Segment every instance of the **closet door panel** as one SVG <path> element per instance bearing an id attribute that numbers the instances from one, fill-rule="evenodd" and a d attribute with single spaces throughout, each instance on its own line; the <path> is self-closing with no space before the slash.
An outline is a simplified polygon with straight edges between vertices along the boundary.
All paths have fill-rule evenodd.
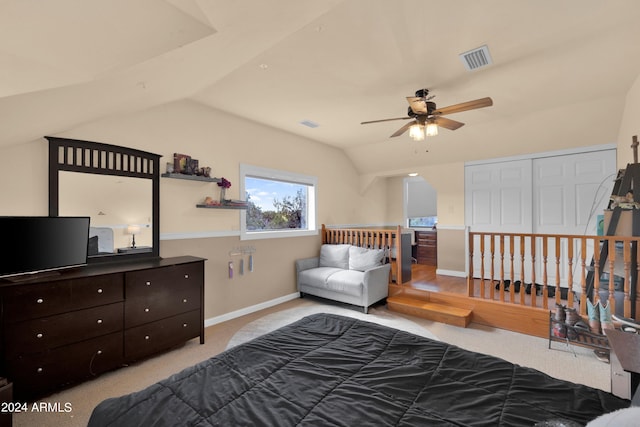
<path id="1" fill-rule="evenodd" d="M 545 234 L 596 235 L 597 216 L 602 214 L 610 197 L 616 173 L 616 160 L 615 149 L 601 151 L 539 158 L 533 160 L 533 202 L 535 214 L 533 228 L 534 233 Z M 560 249 L 560 253 L 556 253 L 555 247 L 551 244 L 546 255 L 548 264 L 547 275 L 547 282 L 550 286 L 558 283 L 563 287 L 569 287 L 567 280 L 568 274 L 567 244 L 563 242 Z M 580 248 L 576 245 L 574 249 L 574 269 L 580 257 Z M 587 248 L 586 259 L 590 261 L 593 254 L 593 247 Z M 542 265 L 538 265 L 536 276 L 542 282 Z M 542 260 L 545 256 L 538 247 L 536 258 Z M 560 269 L 560 277 L 556 277 L 555 266 L 558 262 Z"/>
<path id="2" fill-rule="evenodd" d="M 531 232 L 532 215 L 531 174 L 531 160 L 517 160 L 513 161 L 465 166 L 465 209 L 466 225 L 470 227 L 470 231 L 486 231 L 524 233 Z M 483 271 L 485 278 L 495 278 L 499 271 L 503 271 L 507 278 L 511 273 L 510 252 L 509 245 L 504 243 L 501 250 L 499 240 L 491 241 L 490 237 L 485 237 L 483 244 L 478 237 L 474 243 L 474 275 L 479 278 Z M 520 272 L 520 261 L 517 257 L 514 261 L 514 272 Z M 497 256 L 491 258 L 490 249 L 493 243 Z M 485 257 L 481 256 L 483 249 Z"/>

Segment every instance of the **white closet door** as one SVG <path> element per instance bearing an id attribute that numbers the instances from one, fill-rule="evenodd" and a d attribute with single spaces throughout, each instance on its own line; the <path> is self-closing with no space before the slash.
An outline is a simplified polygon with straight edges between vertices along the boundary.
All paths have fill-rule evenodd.
<path id="1" fill-rule="evenodd" d="M 532 202 L 531 159 L 474 165 L 465 167 L 465 210 L 466 222 L 471 231 L 491 231 L 528 233 L 532 232 Z"/>
<path id="2" fill-rule="evenodd" d="M 602 215 L 611 194 L 616 173 L 616 150 L 601 151 L 535 159 L 533 163 L 534 232 L 540 234 L 553 234 L 592 235 L 596 234 L 597 216 Z M 556 263 L 559 259 L 560 277 L 559 283 L 562 287 L 567 287 L 568 251 L 566 241 L 563 241 L 560 248 L 560 255 L 556 255 L 555 245 L 549 244 L 547 255 L 547 269 L 548 285 L 554 285 L 558 282 L 556 275 Z M 574 270 L 577 266 L 580 252 L 577 241 L 574 246 Z M 593 246 L 587 249 L 586 259 L 590 261 L 593 255 Z M 538 263 L 537 277 L 542 278 L 542 264 Z M 538 247 L 537 260 L 543 261 L 542 249 Z"/>
<path id="3" fill-rule="evenodd" d="M 533 180 L 534 210 L 534 232 L 542 234 L 596 234 L 596 216 L 603 213 L 611 194 L 616 172 L 616 150 L 601 151 L 534 159 L 533 164 L 534 175 Z"/>
<path id="4" fill-rule="evenodd" d="M 465 210 L 466 222 L 471 231 L 492 231 L 522 233 L 531 233 L 532 216 L 532 163 L 531 159 L 466 166 L 465 171 Z M 510 277 L 510 262 L 511 252 L 508 244 L 501 249 L 499 242 L 493 241 L 495 257 L 491 259 L 491 239 L 485 236 L 483 247 L 478 237 L 474 243 L 474 276 L 489 278 L 495 277 L 501 271 L 505 272 L 506 277 Z M 515 259 L 514 272 L 520 272 L 520 259 Z"/>

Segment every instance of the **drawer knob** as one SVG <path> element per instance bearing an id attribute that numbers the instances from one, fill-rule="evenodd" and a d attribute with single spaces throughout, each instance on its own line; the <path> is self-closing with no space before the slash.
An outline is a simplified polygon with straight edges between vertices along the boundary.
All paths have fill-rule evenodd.
<path id="1" fill-rule="evenodd" d="M 103 290 L 104 289 L 101 288 L 97 289 L 97 293 L 101 294 L 102 292 L 103 294 Z"/>
<path id="2" fill-rule="evenodd" d="M 149 312 L 151 310 L 149 308 L 145 308 L 144 310 L 145 312 Z"/>
<path id="3" fill-rule="evenodd" d="M 103 354 L 102 353 L 102 350 L 98 350 L 96 354 L 99 355 Z"/>
<path id="4" fill-rule="evenodd" d="M 183 328 L 185 328 L 189 325 L 187 323 L 183 323 Z"/>
<path id="5" fill-rule="evenodd" d="M 145 286 L 150 286 L 151 284 L 150 280 L 149 282 L 148 280 L 145 284 L 147 285 Z"/>
<path id="6" fill-rule="evenodd" d="M 39 339 L 43 337 L 43 334 L 41 333 L 39 333 L 35 336 Z"/>
<path id="7" fill-rule="evenodd" d="M 187 303 L 188 301 L 185 297 L 182 301 L 183 303 Z"/>
<path id="8" fill-rule="evenodd" d="M 43 368 L 42 367 L 38 367 L 40 368 L 37 368 L 36 372 L 38 373 L 42 373 L 43 372 Z"/>
<path id="9" fill-rule="evenodd" d="M 97 322 L 97 324 L 102 324 L 103 322 L 103 320 L 102 319 L 98 319 Z"/>
<path id="10" fill-rule="evenodd" d="M 150 338 L 151 337 L 147 335 L 143 338 L 146 340 L 149 340 Z"/>
<path id="11" fill-rule="evenodd" d="M 188 279 L 189 277 L 188 273 L 187 275 L 186 273 L 184 276 L 185 279 Z"/>
<path id="12" fill-rule="evenodd" d="M 39 304 L 42 304 L 44 301 L 44 299 L 40 298 L 39 298 L 35 301 Z"/>

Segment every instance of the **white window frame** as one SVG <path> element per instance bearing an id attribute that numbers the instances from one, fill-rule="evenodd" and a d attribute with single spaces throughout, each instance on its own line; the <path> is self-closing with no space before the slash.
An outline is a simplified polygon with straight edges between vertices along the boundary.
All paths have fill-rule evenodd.
<path id="1" fill-rule="evenodd" d="M 317 223 L 317 192 L 318 178 L 313 176 L 245 164 L 240 164 L 240 193 L 243 197 L 246 193 L 245 186 L 245 178 L 248 177 L 289 182 L 308 186 L 308 195 L 307 206 L 308 210 L 307 225 L 307 229 L 299 229 L 293 230 L 287 229 L 279 230 L 257 231 L 251 231 L 246 229 L 246 211 L 241 209 L 240 216 L 240 240 L 248 240 L 310 236 L 318 234 Z"/>

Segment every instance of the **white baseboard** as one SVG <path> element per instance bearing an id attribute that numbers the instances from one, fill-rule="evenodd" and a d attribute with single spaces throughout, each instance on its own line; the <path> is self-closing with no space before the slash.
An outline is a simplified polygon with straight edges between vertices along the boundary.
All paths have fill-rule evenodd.
<path id="1" fill-rule="evenodd" d="M 205 319 L 205 327 L 211 326 L 226 321 L 264 309 L 289 301 L 300 297 L 300 293 L 296 292 L 291 294 L 258 304 L 208 319 Z"/>
<path id="2" fill-rule="evenodd" d="M 436 269 L 436 274 L 452 276 L 459 277 L 467 277 L 467 276 L 466 272 L 462 271 L 449 270 L 441 269 Z"/>

